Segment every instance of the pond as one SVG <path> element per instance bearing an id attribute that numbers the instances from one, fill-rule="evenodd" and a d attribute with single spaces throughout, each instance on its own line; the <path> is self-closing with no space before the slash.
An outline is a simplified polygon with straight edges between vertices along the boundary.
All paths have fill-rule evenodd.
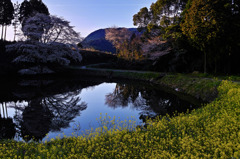
<path id="1" fill-rule="evenodd" d="M 40 141 L 51 140 L 49 139 L 64 136 L 80 135 L 84 134 L 86 130 L 94 129 L 101 126 L 99 118 L 106 116 L 111 118 L 115 117 L 118 121 L 131 120 L 136 121 L 136 125 L 143 125 L 146 117 L 155 117 L 158 115 L 174 114 L 176 112 L 184 112 L 198 107 L 201 103 L 195 104 L 181 99 L 177 96 L 166 92 L 160 88 L 148 84 L 128 81 L 108 81 L 101 79 L 79 78 L 81 79 L 43 79 L 39 80 L 31 79 L 22 79 L 2 80 L 0 85 L 1 90 L 0 95 L 0 139 L 13 139 L 19 141 L 29 141 L 33 139 Z"/>

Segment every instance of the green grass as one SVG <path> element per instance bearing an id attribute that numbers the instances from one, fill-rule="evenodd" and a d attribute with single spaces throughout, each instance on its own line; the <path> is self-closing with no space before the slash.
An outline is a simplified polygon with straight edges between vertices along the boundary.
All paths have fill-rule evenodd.
<path id="1" fill-rule="evenodd" d="M 195 97 L 203 100 L 209 102 L 209 101 L 213 101 L 217 96 L 218 94 L 217 87 L 220 85 L 221 81 L 221 80 L 209 78 L 204 78 L 194 77 L 186 75 L 180 74 L 174 74 L 172 75 L 168 75 L 159 80 L 158 83 L 165 85 L 174 89 L 178 88 L 181 92 L 191 95 Z"/>
<path id="2" fill-rule="evenodd" d="M 129 125 L 123 125 L 119 126 L 115 121 L 111 119 L 112 125 L 117 125 L 110 129 L 106 126 L 103 127 L 89 134 L 89 136 L 83 136 L 60 139 L 56 139 L 45 143 L 27 143 L 11 141 L 2 141 L 0 145 L 0 158 L 240 158 L 240 88 L 239 84 L 223 81 L 218 87 L 219 96 L 216 100 L 190 113 L 182 114 L 178 114 L 178 116 L 170 117 L 168 116 L 159 118 L 155 121 L 149 121 L 148 128 L 143 130 L 139 128 L 130 132 L 128 129 Z M 180 80 L 183 78 L 179 77 L 175 80 Z M 109 123 L 104 119 L 104 123 Z"/>
<path id="3" fill-rule="evenodd" d="M 137 80 L 142 81 L 151 82 L 155 84 L 164 85 L 173 89 L 178 89 L 180 93 L 181 92 L 192 96 L 207 102 L 213 101 L 217 96 L 218 92 L 217 93 L 217 88 L 221 82 L 222 81 L 216 78 L 210 78 L 211 76 L 206 77 L 206 75 L 196 74 L 192 75 L 192 74 L 188 75 L 182 74 L 168 74 L 155 72 L 139 71 L 116 70 L 106 69 L 97 69 L 83 70 L 85 69 L 79 71 L 85 71 L 84 73 L 88 75 L 105 77 L 108 78 L 124 79 Z"/>
<path id="4" fill-rule="evenodd" d="M 195 73 L 187 74 L 187 76 L 192 77 L 207 78 L 213 78 L 221 80 L 227 80 L 236 81 L 240 81 L 240 76 L 233 75 L 229 76 L 217 75 L 208 74 L 200 73 L 196 72 L 198 73 L 193 72 Z"/>

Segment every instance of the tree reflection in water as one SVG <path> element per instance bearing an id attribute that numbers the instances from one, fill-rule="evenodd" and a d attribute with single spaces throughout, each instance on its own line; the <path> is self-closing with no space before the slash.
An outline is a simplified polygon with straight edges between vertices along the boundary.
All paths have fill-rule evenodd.
<path id="1" fill-rule="evenodd" d="M 24 139 L 23 140 L 28 141 L 33 139 L 39 141 L 43 139 L 49 132 L 58 132 L 62 130 L 67 132 L 71 122 L 83 111 L 87 108 L 87 104 L 81 101 L 80 95 L 82 88 L 89 88 L 89 86 L 98 86 L 104 81 L 100 80 L 88 79 L 80 80 L 68 79 L 64 80 L 60 79 L 56 81 L 40 80 L 23 81 L 13 86 L 10 83 L 0 94 L 0 99 L 3 101 L 10 101 L 6 107 L 13 108 L 12 117 L 14 119 L 7 119 L 7 113 L 6 108 L 4 108 L 5 116 L 1 113 L 0 124 L 0 139 L 5 139 L 14 138 L 18 140 Z M 104 107 L 103 111 L 113 111 L 110 109 L 105 109 L 106 104 L 113 109 L 120 108 L 133 109 L 133 113 L 139 113 L 139 118 L 144 121 L 145 117 L 154 117 L 157 115 L 173 114 L 174 111 L 183 112 L 191 108 L 192 105 L 180 99 L 175 96 L 157 89 L 151 88 L 145 84 L 135 85 L 119 83 L 110 87 L 115 86 L 114 92 L 105 95 L 105 106 L 99 100 L 100 108 L 93 105 L 89 106 L 89 112 L 86 112 L 87 116 L 91 119 L 92 115 L 95 120 L 95 112 L 99 112 Z M 104 91 L 100 93 L 97 90 L 98 97 L 87 97 L 86 100 L 89 98 L 97 100 L 101 99 Z M 99 87 L 104 90 L 106 87 Z M 84 125 L 87 121 L 83 121 Z"/>
<path id="2" fill-rule="evenodd" d="M 5 104 L 4 102 L 0 104 L 0 140 L 5 139 L 13 139 L 15 137 L 16 131 L 15 124 L 13 123 L 13 119 L 8 117 L 7 107 L 6 106 L 6 102 Z"/>
<path id="3" fill-rule="evenodd" d="M 80 115 L 80 112 L 87 108 L 87 104 L 83 102 L 80 103 L 81 100 L 79 96 L 81 90 L 76 90 L 78 91 L 74 91 L 61 94 L 54 95 L 49 97 L 35 98 L 29 101 L 27 105 L 24 109 L 20 108 L 23 111 L 21 115 L 20 113 L 14 117 L 17 122 L 15 123 L 19 123 L 19 127 L 21 135 L 20 135 L 26 142 L 32 139 L 37 141 L 41 141 L 50 131 L 60 131 L 61 128 L 69 127 L 69 123 L 78 115 Z"/>
<path id="4" fill-rule="evenodd" d="M 130 102 L 131 103 L 136 104 L 139 102 L 141 103 L 140 101 L 136 100 L 139 96 L 139 91 L 141 90 L 137 90 L 137 88 L 130 85 L 122 84 L 117 84 L 113 92 L 106 95 L 106 99 L 105 104 L 112 108 L 116 108 L 121 107 L 123 108 L 128 106 Z"/>
<path id="5" fill-rule="evenodd" d="M 176 112 L 185 112 L 188 110 L 194 109 L 192 108 L 196 106 L 194 106 L 188 102 L 185 101 L 180 99 L 174 95 L 164 92 L 160 90 L 149 88 L 143 86 L 139 86 L 137 87 L 132 85 L 122 84 L 117 84 L 116 87 L 113 92 L 106 95 L 106 97 L 105 104 L 114 109 L 121 107 L 122 108 L 129 106 L 140 111 L 139 118 L 143 120 L 147 117 L 152 118 L 157 116 L 158 115 L 165 115 L 167 114 L 172 115 Z"/>
<path id="6" fill-rule="evenodd" d="M 78 115 L 79 115 L 81 111 L 85 110 L 87 108 L 87 104 L 83 102 L 81 103 L 80 104 L 81 99 L 79 96 L 81 90 L 76 90 L 78 91 L 70 92 L 66 93 L 52 96 L 53 97 L 48 97 L 44 98 L 43 102 L 45 106 L 47 106 L 54 116 L 52 120 L 51 129 L 53 131 L 60 131 L 61 128 L 64 128 L 69 127 L 69 123 Z"/>
<path id="7" fill-rule="evenodd" d="M 43 105 L 42 100 L 41 98 L 37 98 L 28 102 L 28 106 L 24 109 L 20 122 L 20 127 L 21 137 L 23 137 L 25 141 L 28 141 L 32 139 L 37 140 L 42 140 L 49 131 L 50 131 L 51 127 L 51 121 L 53 117 L 52 113 L 51 112 L 47 106 Z"/>

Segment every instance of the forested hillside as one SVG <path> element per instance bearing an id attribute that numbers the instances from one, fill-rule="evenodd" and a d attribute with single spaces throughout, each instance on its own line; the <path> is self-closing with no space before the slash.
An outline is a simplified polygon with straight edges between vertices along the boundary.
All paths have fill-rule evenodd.
<path id="1" fill-rule="evenodd" d="M 89 34 L 81 43 L 84 48 L 94 49 L 100 51 L 115 53 L 116 53 L 116 49 L 112 43 L 110 41 L 106 40 L 106 30 L 108 29 L 99 29 Z M 128 30 L 134 33 L 134 32 L 138 32 L 136 28 L 129 28 Z"/>

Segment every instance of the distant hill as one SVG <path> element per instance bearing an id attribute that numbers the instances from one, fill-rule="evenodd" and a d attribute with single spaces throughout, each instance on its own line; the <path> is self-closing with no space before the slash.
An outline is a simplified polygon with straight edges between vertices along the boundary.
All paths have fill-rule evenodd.
<path id="1" fill-rule="evenodd" d="M 109 52 L 116 53 L 116 51 L 115 47 L 112 45 L 113 44 L 105 39 L 106 29 L 100 29 L 95 31 L 90 34 L 83 40 L 82 45 L 85 48 L 94 48 L 96 50 Z M 138 32 L 136 28 L 129 28 L 130 31 L 134 32 Z"/>

